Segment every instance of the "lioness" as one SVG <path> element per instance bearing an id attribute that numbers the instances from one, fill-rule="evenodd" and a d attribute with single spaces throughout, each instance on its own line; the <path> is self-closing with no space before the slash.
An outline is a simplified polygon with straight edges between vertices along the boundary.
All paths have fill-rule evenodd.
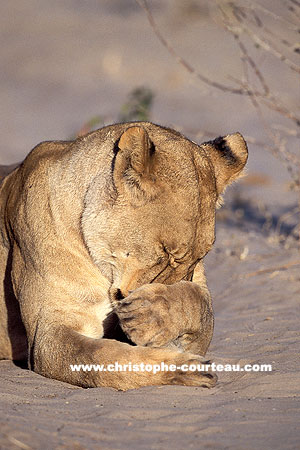
<path id="1" fill-rule="evenodd" d="M 29 367 L 39 374 L 84 387 L 106 386 L 123 390 L 149 385 L 174 384 L 213 387 L 217 376 L 209 371 L 183 371 L 179 365 L 203 362 L 213 334 L 213 310 L 203 268 L 203 258 L 212 247 L 215 237 L 215 208 L 226 186 L 238 177 L 247 160 L 247 146 L 239 132 L 198 146 L 176 131 L 146 122 L 136 122 L 108 126 L 70 142 L 43 142 L 33 149 L 24 162 L 4 179 L 0 193 L 1 234 L 0 253 L 1 284 L 0 291 L 0 358 L 19 360 L 28 358 Z M 124 364 L 176 364 L 176 371 L 141 372 L 129 371 L 118 372 L 104 371 L 71 372 L 70 364 L 115 364 Z M 199 274 L 197 283 L 191 281 L 196 264 Z"/>

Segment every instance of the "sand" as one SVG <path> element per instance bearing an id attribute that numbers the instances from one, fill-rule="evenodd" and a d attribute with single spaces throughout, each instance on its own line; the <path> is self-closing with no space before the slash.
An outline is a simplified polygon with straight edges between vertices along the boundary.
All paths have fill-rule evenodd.
<path id="1" fill-rule="evenodd" d="M 300 395 L 299 382 L 299 304 L 300 292 L 299 265 L 292 266 L 288 269 L 274 269 L 299 261 L 299 256 L 296 251 L 279 251 L 266 245 L 261 237 L 253 233 L 251 238 L 241 232 L 229 231 L 224 228 L 219 230 L 216 247 L 207 260 L 207 270 L 210 286 L 213 294 L 216 319 L 215 333 L 208 355 L 215 362 L 221 364 L 272 364 L 272 372 L 219 372 L 219 381 L 215 389 L 175 386 L 150 387 L 124 392 L 104 388 L 84 389 L 46 378 L 32 372 L 16 367 L 12 362 L 0 361 L 1 391 L 0 416 L 0 448 L 58 448 L 89 448 L 114 449 L 137 448 L 145 449 L 178 448 L 250 449 L 255 448 L 290 449 L 299 448 Z M 249 256 L 241 261 L 237 255 L 226 256 L 227 243 L 234 241 L 248 242 Z M 274 268 L 258 275 L 252 275 L 254 270 Z"/>
<path id="2" fill-rule="evenodd" d="M 289 217 L 279 230 L 278 218 L 296 205 L 297 197 L 288 190 L 289 176 L 279 162 L 260 147 L 249 145 L 248 178 L 227 192 L 225 206 L 218 215 L 217 238 L 214 248 L 206 259 L 206 271 L 215 309 L 215 332 L 208 356 L 211 360 L 221 364 L 272 364 L 273 372 L 220 372 L 218 384 L 214 389 L 175 386 L 149 387 L 123 393 L 104 388 L 84 389 L 46 378 L 22 368 L 9 361 L 0 361 L 0 449 L 163 449 L 203 448 L 224 449 L 295 449 L 300 447 L 300 370 L 299 345 L 300 262 L 299 243 L 290 234 L 295 224 L 295 216 Z M 11 164 L 23 159 L 30 149 L 42 139 L 69 139 L 92 115 L 101 114 L 106 123 L 115 121 L 130 89 L 140 84 L 150 85 L 156 94 L 152 118 L 154 122 L 181 127 L 183 132 L 197 140 L 196 130 L 207 130 L 217 135 L 237 131 L 263 140 L 263 131 L 255 112 L 244 98 L 211 95 L 195 83 L 189 85 L 188 75 L 160 46 L 134 2 L 102 1 L 100 15 L 98 1 L 78 2 L 74 0 L 34 1 L 15 0 L 1 4 L 1 47 L 0 51 L 1 135 L 0 164 Z M 153 1 L 151 5 L 163 28 L 183 55 L 200 67 L 205 57 L 205 69 L 213 76 L 220 77 L 220 70 L 240 74 L 237 51 L 233 48 L 232 39 L 212 24 L 207 16 L 191 20 L 188 28 L 182 25 L 181 16 L 161 2 Z M 295 102 L 293 75 L 287 80 L 279 71 L 274 86 L 288 87 L 286 95 Z M 217 62 L 210 45 L 193 45 L 195 41 L 213 43 L 219 58 Z"/>

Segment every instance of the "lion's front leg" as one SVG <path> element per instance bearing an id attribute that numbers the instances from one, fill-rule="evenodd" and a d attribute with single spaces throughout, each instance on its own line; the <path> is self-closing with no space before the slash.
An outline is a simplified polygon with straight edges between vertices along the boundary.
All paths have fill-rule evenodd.
<path id="1" fill-rule="evenodd" d="M 176 347 L 184 351 L 190 351 L 196 354 L 205 355 L 212 338 L 213 328 L 213 314 L 210 295 L 206 287 L 192 282 L 181 281 L 172 285 L 154 284 L 147 284 L 137 289 L 127 297 L 119 302 L 116 308 L 116 312 L 119 318 L 122 329 L 133 342 L 139 345 L 155 347 Z"/>

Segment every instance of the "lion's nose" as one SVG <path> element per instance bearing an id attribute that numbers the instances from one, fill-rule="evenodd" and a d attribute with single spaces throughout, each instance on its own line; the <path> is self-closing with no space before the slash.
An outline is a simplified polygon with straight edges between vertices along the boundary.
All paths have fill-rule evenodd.
<path id="1" fill-rule="evenodd" d="M 122 289 L 116 288 L 112 288 L 110 291 L 109 296 L 110 294 L 110 298 L 113 303 L 118 302 L 125 298 L 125 296 L 121 290 Z"/>
<path id="2" fill-rule="evenodd" d="M 117 289 L 115 293 L 115 299 L 119 301 L 120 300 L 124 299 L 125 297 L 120 289 Z"/>

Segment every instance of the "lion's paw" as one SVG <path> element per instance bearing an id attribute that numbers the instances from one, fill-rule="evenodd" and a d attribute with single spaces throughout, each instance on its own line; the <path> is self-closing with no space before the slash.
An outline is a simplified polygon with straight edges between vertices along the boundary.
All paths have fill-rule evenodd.
<path id="1" fill-rule="evenodd" d="M 127 297 L 119 302 L 115 311 L 119 318 L 121 327 L 130 340 L 138 345 L 157 347 L 165 346 L 170 342 L 178 337 L 178 334 L 171 319 L 169 308 L 168 299 L 162 295 L 154 294 L 152 286 L 148 288 L 149 285 L 146 285 L 135 291 Z"/>

